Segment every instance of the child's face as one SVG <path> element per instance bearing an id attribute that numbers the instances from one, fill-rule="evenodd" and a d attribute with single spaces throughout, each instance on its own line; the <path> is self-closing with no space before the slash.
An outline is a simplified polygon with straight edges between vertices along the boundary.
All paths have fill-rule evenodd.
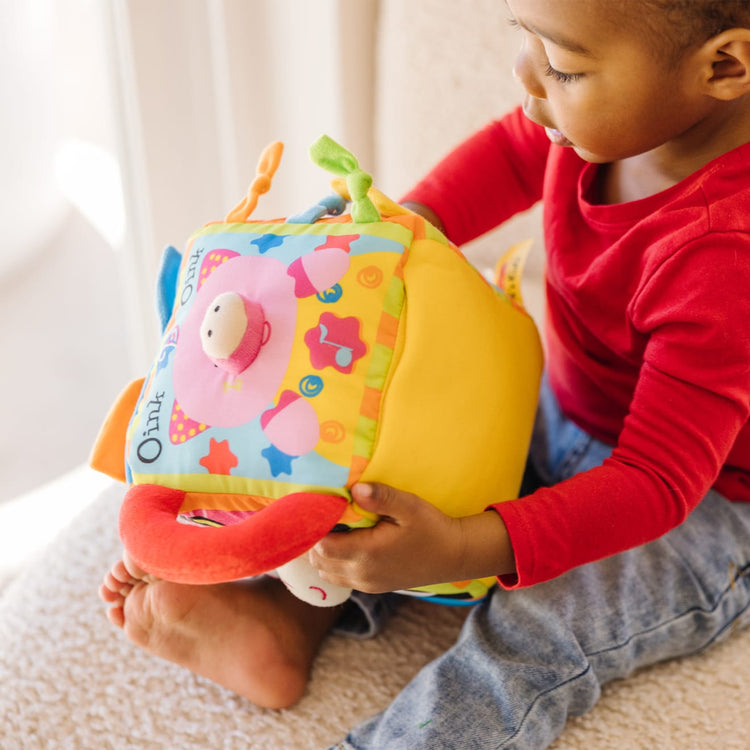
<path id="1" fill-rule="evenodd" d="M 682 136 L 704 115 L 708 102 L 697 93 L 696 78 L 690 74 L 686 55 L 676 63 L 668 64 L 648 42 L 649 35 L 638 33 L 637 19 L 625 18 L 626 14 L 637 12 L 636 3 L 620 0 L 506 0 L 513 19 L 524 37 L 513 71 L 526 90 L 524 111 L 530 119 L 545 127 L 552 142 L 573 147 L 581 157 L 591 162 L 604 163 L 643 153 Z"/>

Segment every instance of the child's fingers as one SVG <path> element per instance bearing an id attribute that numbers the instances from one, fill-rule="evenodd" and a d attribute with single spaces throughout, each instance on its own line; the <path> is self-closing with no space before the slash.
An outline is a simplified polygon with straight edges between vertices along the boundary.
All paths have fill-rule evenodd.
<path id="1" fill-rule="evenodd" d="M 324 537 L 310 550 L 312 563 L 317 558 L 319 565 L 321 559 L 328 561 L 347 561 L 360 556 L 363 541 L 362 536 L 372 529 L 357 529 L 346 533 L 331 533 Z"/>
<path id="2" fill-rule="evenodd" d="M 393 519 L 402 519 L 412 514 L 420 502 L 425 502 L 416 496 L 393 488 L 385 484 L 369 483 L 358 483 L 353 486 L 351 491 L 354 501 L 365 510 L 375 513 L 382 517 L 387 517 Z"/>

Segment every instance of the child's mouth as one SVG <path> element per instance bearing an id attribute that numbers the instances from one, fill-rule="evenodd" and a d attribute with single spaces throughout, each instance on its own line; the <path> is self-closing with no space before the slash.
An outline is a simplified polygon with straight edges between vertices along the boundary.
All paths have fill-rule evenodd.
<path id="1" fill-rule="evenodd" d="M 553 128 L 547 127 L 546 126 L 545 130 L 548 137 L 551 142 L 556 145 L 565 147 L 566 146 L 572 146 L 571 142 L 564 136 L 562 132 Z"/>

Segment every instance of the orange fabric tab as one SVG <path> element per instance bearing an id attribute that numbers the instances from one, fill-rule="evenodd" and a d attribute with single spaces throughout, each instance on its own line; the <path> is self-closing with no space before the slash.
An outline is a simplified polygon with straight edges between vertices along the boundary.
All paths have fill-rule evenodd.
<path id="1" fill-rule="evenodd" d="M 347 487 L 351 487 L 355 483 L 356 483 L 363 473 L 369 462 L 367 458 L 354 455 L 351 461 L 350 469 L 347 481 Z"/>
<path id="2" fill-rule="evenodd" d="M 98 435 L 89 458 L 89 463 L 92 468 L 122 482 L 126 482 L 125 463 L 125 452 L 127 427 L 136 405 L 145 379 L 141 378 L 130 383 L 120 394 L 107 415 Z"/>
<path id="3" fill-rule="evenodd" d="M 274 142 L 265 149 L 260 158 L 256 171 L 256 175 L 248 190 L 247 194 L 225 217 L 225 223 L 246 222 L 256 207 L 259 195 L 267 193 L 271 186 L 271 181 L 279 165 L 283 151 L 283 144 L 279 142 Z"/>

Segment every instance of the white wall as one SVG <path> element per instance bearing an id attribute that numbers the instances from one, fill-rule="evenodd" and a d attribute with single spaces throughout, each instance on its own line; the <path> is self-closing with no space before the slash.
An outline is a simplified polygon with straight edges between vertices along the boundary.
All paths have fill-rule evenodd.
<path id="1" fill-rule="evenodd" d="M 118 194 L 110 88 L 99 0 L 4 0 L 0 5 L 0 179 L 0 215 L 3 237 L 0 247 L 0 472 L 0 502 L 52 478 L 83 462 L 110 402 L 129 373 L 128 339 L 124 324 L 120 257 L 116 251 Z"/>
<path id="2" fill-rule="evenodd" d="M 376 131 L 377 171 L 380 181 L 396 194 L 405 191 L 455 145 L 476 129 L 505 113 L 521 101 L 521 89 L 511 73 L 521 36 L 508 24 L 509 14 L 505 3 L 498 0 L 382 0 L 378 47 L 376 101 L 377 110 Z M 539 206 L 463 248 L 470 260 L 485 272 L 490 272 L 505 248 L 518 240 L 531 237 L 536 240 L 524 274 L 524 301 L 536 319 L 541 320 L 543 302 L 541 286 L 543 255 L 540 211 Z"/>
<path id="3" fill-rule="evenodd" d="M 62 41 L 56 33 L 56 20 L 52 0 L 6 0 L 0 8 L 0 105 L 4 114 L 1 122 L 0 163 L 3 167 L 0 176 L 0 221 L 3 227 L 4 241 L 0 247 L 0 277 L 11 274 L 48 240 L 56 226 L 62 222 L 66 209 L 65 200 L 55 184 L 54 158 L 62 135 L 61 120 L 64 98 L 55 96 L 63 83 L 56 61 Z"/>

